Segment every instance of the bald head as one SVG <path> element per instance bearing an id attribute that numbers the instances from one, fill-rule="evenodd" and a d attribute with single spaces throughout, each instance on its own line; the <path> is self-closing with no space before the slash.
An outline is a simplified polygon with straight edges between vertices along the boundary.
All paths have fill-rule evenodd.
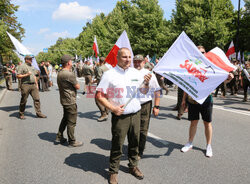
<path id="1" fill-rule="evenodd" d="M 124 70 L 130 67 L 131 63 L 131 53 L 129 49 L 127 48 L 120 48 L 118 51 L 117 57 L 117 61 L 118 61 L 117 65 L 124 69 Z"/>

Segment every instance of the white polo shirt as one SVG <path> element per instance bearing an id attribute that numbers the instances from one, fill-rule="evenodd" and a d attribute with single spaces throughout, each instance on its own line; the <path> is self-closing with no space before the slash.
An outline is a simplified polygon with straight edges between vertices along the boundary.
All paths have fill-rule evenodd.
<path id="1" fill-rule="evenodd" d="M 118 106 L 126 104 L 132 96 L 134 91 L 134 90 L 138 90 L 139 86 L 143 83 L 144 77 L 139 71 L 134 68 L 129 67 L 129 68 L 125 70 L 120 67 L 117 64 L 117 66 L 109 70 L 104 73 L 98 86 L 97 87 L 97 91 L 101 91 L 105 94 L 106 94 L 110 103 L 115 106 Z M 138 112 L 141 108 L 140 102 L 138 98 L 135 96 L 125 109 L 123 114 L 129 114 Z"/>
<path id="2" fill-rule="evenodd" d="M 152 100 L 154 97 L 154 93 L 155 91 L 159 91 L 161 89 L 159 85 L 156 77 L 154 73 L 151 72 L 151 76 L 152 75 L 151 79 L 149 83 L 149 89 L 147 93 L 148 94 L 144 94 L 140 93 L 140 95 L 138 95 L 139 100 L 140 98 L 140 103 L 143 104 L 147 102 Z M 141 70 L 137 70 L 143 75 L 141 76 L 144 76 L 150 73 L 150 71 L 147 69 L 143 68 Z"/>

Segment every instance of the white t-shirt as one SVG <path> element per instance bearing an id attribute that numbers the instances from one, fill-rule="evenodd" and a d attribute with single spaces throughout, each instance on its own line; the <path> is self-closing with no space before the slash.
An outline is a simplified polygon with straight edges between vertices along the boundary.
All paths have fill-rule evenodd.
<path id="1" fill-rule="evenodd" d="M 126 104 L 133 95 L 134 94 L 134 90 L 138 90 L 144 79 L 144 76 L 137 70 L 133 68 L 129 67 L 129 68 L 125 70 L 120 67 L 117 64 L 117 66 L 109 70 L 104 73 L 98 86 L 97 87 L 97 91 L 101 91 L 105 94 L 106 94 L 110 103 L 115 106 L 118 106 Z M 140 102 L 136 95 L 132 100 L 127 106 L 123 114 L 129 114 L 138 112 L 141 108 Z M 139 93 L 141 92 L 136 92 Z"/>
<path id="2" fill-rule="evenodd" d="M 151 72 L 151 76 L 152 75 L 151 79 L 149 83 L 149 90 L 147 94 L 142 94 L 142 92 L 138 98 L 140 99 L 140 103 L 143 104 L 149 101 L 154 97 L 154 93 L 155 91 L 159 91 L 161 89 L 159 85 L 156 77 L 154 73 Z M 140 70 L 139 71 L 142 75 L 143 76 L 144 76 L 150 73 L 150 71 L 147 69 L 143 68 Z"/>

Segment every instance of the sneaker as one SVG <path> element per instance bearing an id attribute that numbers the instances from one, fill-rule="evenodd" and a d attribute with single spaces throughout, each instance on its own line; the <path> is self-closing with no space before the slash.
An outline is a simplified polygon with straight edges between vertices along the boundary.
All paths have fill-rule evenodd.
<path id="1" fill-rule="evenodd" d="M 206 152 L 206 156 L 210 158 L 211 157 L 213 156 L 212 148 L 210 144 L 208 146 L 207 144 Z"/>
<path id="2" fill-rule="evenodd" d="M 57 137 L 56 138 L 55 142 L 58 143 L 64 143 L 68 140 L 66 138 L 62 137 L 61 138 Z"/>
<path id="3" fill-rule="evenodd" d="M 70 143 L 69 142 L 69 147 L 79 147 L 83 145 L 83 142 L 78 141 L 74 141 Z"/>
<path id="4" fill-rule="evenodd" d="M 181 148 L 181 152 L 185 152 L 184 153 L 190 150 L 191 148 L 192 150 L 193 145 L 189 143 L 188 143 L 183 147 Z"/>
<path id="5" fill-rule="evenodd" d="M 36 114 L 38 118 L 47 118 L 47 116 L 41 113 L 38 113 Z"/>
<path id="6" fill-rule="evenodd" d="M 118 182 L 117 175 L 119 174 L 114 173 L 110 173 L 109 182 L 109 184 L 118 184 Z"/>
<path id="7" fill-rule="evenodd" d="M 140 171 L 138 167 L 132 167 L 134 168 L 129 168 L 129 173 L 136 177 L 137 179 L 142 180 L 144 177 L 143 173 Z"/>
<path id="8" fill-rule="evenodd" d="M 83 90 L 82 94 L 85 95 L 85 92 Z"/>
<path id="9" fill-rule="evenodd" d="M 108 116 L 102 116 L 96 120 L 99 122 L 106 121 L 108 118 Z"/>

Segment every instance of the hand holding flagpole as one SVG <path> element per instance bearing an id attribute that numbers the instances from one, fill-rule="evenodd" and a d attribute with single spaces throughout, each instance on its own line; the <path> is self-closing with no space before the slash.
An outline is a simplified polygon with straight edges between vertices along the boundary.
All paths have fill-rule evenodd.
<path id="1" fill-rule="evenodd" d="M 152 71 L 150 72 L 146 75 L 144 76 L 144 80 L 141 85 L 140 85 L 138 89 L 142 89 L 144 87 L 148 87 L 149 82 L 152 76 Z M 139 90 L 134 90 L 134 91 L 131 97 L 124 106 L 123 108 L 125 109 L 129 103 L 134 99 L 132 98 L 135 98 L 138 91 Z M 148 90 L 144 92 L 146 93 L 144 94 L 146 94 Z"/>

